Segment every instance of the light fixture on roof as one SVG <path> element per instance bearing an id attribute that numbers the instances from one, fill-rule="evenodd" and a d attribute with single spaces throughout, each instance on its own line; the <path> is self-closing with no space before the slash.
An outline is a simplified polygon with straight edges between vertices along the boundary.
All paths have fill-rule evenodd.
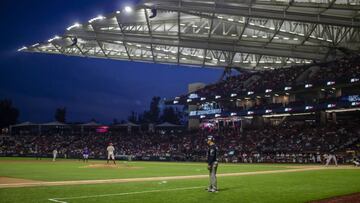
<path id="1" fill-rule="evenodd" d="M 56 35 L 57 36 L 55 36 L 52 38 L 47 41 L 50 42 L 51 42 L 55 40 L 60 39 L 60 37 Z"/>
<path id="2" fill-rule="evenodd" d="M 132 7 L 128 6 L 127 6 L 124 8 L 125 12 L 130 13 L 133 11 Z"/>
<path id="3" fill-rule="evenodd" d="M 27 49 L 27 47 L 25 46 L 21 47 L 23 48 L 18 49 L 19 52 Z"/>
<path id="4" fill-rule="evenodd" d="M 75 24 L 67 28 L 68 32 L 69 31 L 74 28 L 76 28 L 82 26 L 78 23 L 75 23 Z"/>
<path id="5" fill-rule="evenodd" d="M 93 21 L 101 20 L 105 19 L 105 17 L 101 15 L 100 15 L 96 17 L 91 19 L 87 22 L 91 23 L 95 22 Z"/>

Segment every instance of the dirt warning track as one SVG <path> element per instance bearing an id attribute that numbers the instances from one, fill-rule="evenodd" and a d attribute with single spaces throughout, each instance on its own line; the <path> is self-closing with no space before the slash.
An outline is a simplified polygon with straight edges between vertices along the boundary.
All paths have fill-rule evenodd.
<path id="1" fill-rule="evenodd" d="M 187 176 L 180 176 L 158 177 L 135 178 L 117 179 L 95 180 L 87 180 L 65 181 L 56 181 L 52 182 L 40 181 L 25 180 L 21 181 L 20 179 L 14 182 L 10 181 L 6 182 L 1 180 L 7 180 L 5 179 L 0 179 L 0 184 L 0 188 L 10 188 L 29 187 L 52 186 L 80 185 L 89 184 L 96 184 L 119 183 L 137 182 L 154 181 L 159 181 L 178 180 L 195 179 L 199 179 L 208 178 L 208 175 L 191 175 Z M 245 176 L 254 175 L 286 173 L 308 171 L 321 170 L 344 169 L 355 169 L 348 167 L 317 167 L 310 167 L 294 168 L 282 170 L 259 171 L 253 172 L 228 173 L 222 174 L 218 174 L 218 177 Z"/>

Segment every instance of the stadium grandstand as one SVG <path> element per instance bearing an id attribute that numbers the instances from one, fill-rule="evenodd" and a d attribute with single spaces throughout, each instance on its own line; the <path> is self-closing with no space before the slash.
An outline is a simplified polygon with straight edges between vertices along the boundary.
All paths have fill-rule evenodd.
<path id="1" fill-rule="evenodd" d="M 360 59 L 359 55 L 360 45 L 360 5 L 358 1 L 346 0 L 317 1 L 297 0 L 272 1 L 268 0 L 242 1 L 225 0 L 221 1 L 199 0 L 145 0 L 133 7 L 128 6 L 110 14 L 97 16 L 84 23 L 76 23 L 68 27 L 62 35 L 57 35 L 46 41 L 23 47 L 19 51 L 121 60 L 184 65 L 189 67 L 224 68 L 224 74 L 219 82 L 167 101 L 167 105 L 182 105 L 189 106 L 189 122 L 197 121 L 197 131 L 181 131 L 182 137 L 173 136 L 178 131 L 166 131 L 169 136 L 156 136 L 162 139 L 150 139 L 157 134 L 163 135 L 162 131 L 147 133 L 136 131 L 137 137 L 114 131 L 110 126 L 109 134 L 113 136 L 112 140 L 122 144 L 123 154 L 128 154 L 143 159 L 153 157 L 180 160 L 200 160 L 206 156 L 201 143 L 207 131 L 214 132 L 221 141 L 223 159 L 244 162 L 244 156 L 255 156 L 257 161 L 278 160 L 277 156 L 283 157 L 282 162 L 305 162 L 297 157 L 303 154 L 316 162 L 313 157 L 335 148 L 340 152 L 357 146 L 359 130 L 356 124 L 360 108 Z M 37 131 L 38 137 L 30 141 L 22 135 L 17 139 L 34 144 L 30 145 L 13 144 L 14 148 L 4 148 L 2 152 L 28 153 L 36 146 L 49 146 L 42 144 L 47 137 Z M 78 136 L 70 136 L 62 143 L 72 156 L 84 146 L 84 139 Z M 97 148 L 99 139 L 95 135 L 87 145 Z M 240 73 L 234 76 L 230 74 L 232 69 L 236 70 Z M 76 135 L 74 130 L 67 130 L 67 134 Z M 100 158 L 101 154 L 93 152 L 92 156 Z M 335 134 L 336 139 L 326 136 Z M 309 129 L 305 133 L 299 129 Z M 89 130 L 88 134 L 97 133 Z"/>

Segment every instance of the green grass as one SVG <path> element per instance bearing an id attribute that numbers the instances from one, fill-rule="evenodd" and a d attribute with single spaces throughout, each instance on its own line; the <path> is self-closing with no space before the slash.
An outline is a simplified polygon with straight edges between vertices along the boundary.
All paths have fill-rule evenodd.
<path id="1" fill-rule="evenodd" d="M 50 181 L 79 180 L 113 179 L 118 178 L 129 178 L 152 177 L 170 176 L 193 175 L 207 174 L 206 163 L 179 163 L 157 162 L 119 162 L 117 163 L 124 167 L 118 169 L 110 168 L 83 168 L 91 164 L 103 164 L 107 162 L 103 161 L 91 161 L 87 164 L 76 160 L 60 160 L 56 162 L 53 162 L 49 159 L 38 161 L 28 158 L 20 158 L 16 159 L 0 159 L 0 176 L 29 179 L 35 180 Z M 257 165 L 245 164 L 240 165 L 234 164 L 220 164 L 218 171 L 222 173 L 244 172 L 255 171 L 279 170 L 286 169 L 284 165 L 255 164 Z"/>
<path id="2" fill-rule="evenodd" d="M 0 189 L 0 202 L 4 203 L 11 202 L 49 202 L 49 198 L 62 198 L 94 195 L 115 194 L 159 190 L 159 192 L 109 196 L 63 200 L 70 203 L 85 202 L 132 202 L 136 203 L 155 202 L 193 203 L 198 202 L 216 203 L 227 202 L 275 202 L 304 202 L 352 193 L 360 192 L 360 169 L 338 169 L 334 170 L 326 170 L 257 175 L 232 177 L 220 177 L 218 181 L 220 192 L 215 194 L 204 192 L 208 179 L 178 180 L 168 181 L 164 183 L 160 181 L 85 185 L 42 187 L 22 188 Z M 5 162 L 0 162 L 0 176 L 5 176 L 45 180 L 72 180 L 118 178 L 131 177 L 147 177 L 181 175 L 206 174 L 205 164 L 199 163 L 168 163 L 146 162 L 131 162 L 132 166 L 141 167 L 141 169 L 96 169 L 88 170 L 80 167 L 85 164 L 75 161 L 63 161 L 56 163 L 52 163 L 47 160 L 36 163 L 31 162 L 27 159 L 9 159 Z M 220 164 L 219 173 L 272 170 L 283 170 L 288 165 L 264 164 Z M 201 188 L 187 190 L 171 191 L 166 190 L 181 188 L 195 187 L 200 185 Z"/>

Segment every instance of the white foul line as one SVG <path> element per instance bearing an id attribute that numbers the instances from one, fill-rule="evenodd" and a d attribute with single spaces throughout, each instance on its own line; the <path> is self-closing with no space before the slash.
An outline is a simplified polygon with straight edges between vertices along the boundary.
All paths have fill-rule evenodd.
<path id="1" fill-rule="evenodd" d="M 69 203 L 61 200 L 69 200 L 78 199 L 97 198 L 101 197 L 118 196 L 130 195 L 139 194 L 152 193 L 163 192 L 174 191 L 189 190 L 193 189 L 206 188 L 203 186 L 199 186 L 195 187 L 177 188 L 161 190 L 140 191 L 138 192 L 119 193 L 111 194 L 96 195 L 86 196 L 71 197 L 61 198 L 55 198 L 47 199 L 52 202 L 63 203 Z"/>

